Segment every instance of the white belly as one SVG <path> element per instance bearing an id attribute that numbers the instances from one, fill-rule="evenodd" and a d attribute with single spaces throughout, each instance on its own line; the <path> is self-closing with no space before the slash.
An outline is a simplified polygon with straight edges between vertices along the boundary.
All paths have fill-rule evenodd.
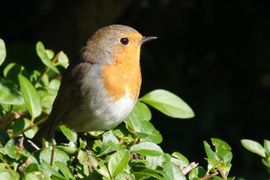
<path id="1" fill-rule="evenodd" d="M 124 97 L 116 101 L 106 100 L 99 98 L 92 99 L 92 100 L 89 104 L 85 104 L 79 107 L 74 107 L 74 110 L 70 113 L 66 122 L 66 125 L 78 132 L 104 130 L 112 129 L 118 125 L 127 117 L 134 107 L 136 101 L 130 98 L 128 92 Z"/>

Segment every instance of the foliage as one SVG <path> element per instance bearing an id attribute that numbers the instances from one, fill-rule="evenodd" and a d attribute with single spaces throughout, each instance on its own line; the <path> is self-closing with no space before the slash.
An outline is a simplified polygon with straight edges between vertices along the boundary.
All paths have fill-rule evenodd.
<path id="1" fill-rule="evenodd" d="M 263 164 L 266 168 L 269 173 L 270 173 L 270 141 L 268 140 L 264 140 L 264 144 L 263 146 L 259 143 L 253 140 L 247 139 L 242 139 L 241 142 L 244 147 L 251 152 L 252 152 L 258 155 L 262 158 L 262 162 Z"/>
<path id="2" fill-rule="evenodd" d="M 192 109 L 181 99 L 172 93 L 162 89 L 151 91 L 138 100 L 136 106 L 125 122 L 113 130 L 105 132 L 88 132 L 81 136 L 64 126 L 58 127 L 66 139 L 56 143 L 53 141 L 49 143 L 44 141 L 40 147 L 31 141 L 38 130 L 38 125 L 44 121 L 48 115 L 60 84 L 59 75 L 61 66 L 66 68 L 68 64 L 68 58 L 62 51 L 56 54 L 51 50 L 46 49 L 42 43 L 38 42 L 36 46 L 37 55 L 45 66 L 44 70 L 37 70 L 29 71 L 21 65 L 14 63 L 7 64 L 3 69 L 3 73 L 0 79 L 0 119 L 1 123 L 0 150 L 0 179 L 77 179 L 81 178 L 88 179 L 163 179 L 167 180 L 176 179 L 227 179 L 231 166 L 232 155 L 231 148 L 226 142 L 216 138 L 211 139 L 213 148 L 205 141 L 204 146 L 207 157 L 207 168 L 205 169 L 194 162 L 190 162 L 185 156 L 178 152 L 165 153 L 159 145 L 162 141 L 162 136 L 151 122 L 151 112 L 148 105 L 171 117 L 178 118 L 190 118 L 194 116 Z M 4 42 L 0 40 L 0 63 L 4 62 L 6 54 Z M 267 143 L 265 152 L 264 159 L 269 153 L 269 143 Z"/>

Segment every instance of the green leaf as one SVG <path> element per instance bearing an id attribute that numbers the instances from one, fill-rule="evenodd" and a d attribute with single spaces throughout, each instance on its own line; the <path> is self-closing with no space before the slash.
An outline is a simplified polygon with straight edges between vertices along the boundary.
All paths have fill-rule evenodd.
<path id="1" fill-rule="evenodd" d="M 19 174 L 14 171 L 10 170 L 6 170 L 5 172 L 0 172 L 0 179 L 3 180 L 19 180 L 20 179 Z"/>
<path id="2" fill-rule="evenodd" d="M 21 92 L 19 91 L 19 87 L 12 81 L 6 79 L 0 78 L 0 103 L 2 104 L 19 105 L 23 104 L 24 102 Z"/>
<path id="3" fill-rule="evenodd" d="M 45 51 L 49 59 L 52 59 L 54 56 L 55 55 L 53 51 L 49 49 L 46 49 Z"/>
<path id="4" fill-rule="evenodd" d="M 267 156 L 268 155 L 270 154 L 270 141 L 265 139 L 264 142 L 264 148 L 266 152 Z"/>
<path id="5" fill-rule="evenodd" d="M 13 134 L 15 134 L 20 131 L 22 131 L 22 130 L 27 128 L 33 124 L 31 122 L 31 121 L 25 118 L 23 119 L 16 120 L 12 126 L 13 130 Z M 33 127 L 29 130 L 25 132 L 24 133 L 25 136 L 31 139 L 32 139 L 38 130 L 38 127 L 35 125 L 33 125 Z"/>
<path id="6" fill-rule="evenodd" d="M 55 166 L 58 167 L 58 168 L 62 173 L 65 177 L 65 179 L 75 179 L 75 178 L 72 174 L 67 166 L 67 164 L 65 164 L 62 162 L 57 161 L 56 163 L 55 161 Z"/>
<path id="7" fill-rule="evenodd" d="M 59 54 L 57 63 L 55 64 L 58 65 L 59 65 L 65 68 L 67 68 L 67 67 L 69 63 L 69 61 L 67 56 L 62 50 Z"/>
<path id="8" fill-rule="evenodd" d="M 172 157 L 177 158 L 175 159 L 179 160 L 179 164 L 181 167 L 185 167 L 189 165 L 189 161 L 185 156 L 178 152 L 174 152 L 173 154 L 172 152 Z"/>
<path id="9" fill-rule="evenodd" d="M 204 147 L 206 154 L 208 158 L 217 160 L 218 162 L 220 160 L 216 153 L 212 150 L 209 144 L 205 141 L 203 141 L 204 145 Z"/>
<path id="10" fill-rule="evenodd" d="M 115 179 L 116 180 L 136 180 L 135 176 L 132 174 L 125 172 L 121 172 L 123 173 L 118 174 Z"/>
<path id="11" fill-rule="evenodd" d="M 41 114 L 41 106 L 40 99 L 36 90 L 32 84 L 28 79 L 21 75 L 19 75 L 19 79 L 20 89 L 23 95 L 26 106 L 31 115 L 32 120 L 37 117 Z"/>
<path id="12" fill-rule="evenodd" d="M 103 134 L 103 141 L 100 152 L 99 156 L 100 155 L 101 155 L 109 153 L 116 150 L 120 145 L 119 141 L 116 137 L 112 132 L 113 131 L 108 131 Z"/>
<path id="13" fill-rule="evenodd" d="M 175 165 L 171 162 L 171 157 L 169 155 L 165 154 L 165 162 L 163 170 L 164 174 L 164 180 L 186 180 L 186 179 L 181 170 L 180 171 L 180 167 Z"/>
<path id="14" fill-rule="evenodd" d="M 37 163 L 32 163 L 28 165 L 24 171 L 24 173 L 27 173 L 25 174 L 32 172 L 39 171 L 39 167 Z"/>
<path id="15" fill-rule="evenodd" d="M 101 175 L 109 179 L 110 177 L 110 175 L 106 166 L 105 167 L 105 162 L 104 160 L 100 160 L 98 161 L 93 157 L 91 157 L 91 163 L 95 170 Z"/>
<path id="16" fill-rule="evenodd" d="M 147 164 L 146 162 L 146 166 L 147 168 L 155 170 L 158 166 L 162 167 L 164 161 L 163 154 L 159 156 L 146 156 L 145 161 L 146 159 Z"/>
<path id="17" fill-rule="evenodd" d="M 152 179 L 148 177 L 151 177 L 158 180 L 163 180 L 163 177 L 162 177 L 160 172 L 155 170 L 149 169 L 142 169 L 142 170 L 135 172 L 132 173 L 135 175 L 136 179 L 148 179 L 146 178 Z"/>
<path id="18" fill-rule="evenodd" d="M 47 161 L 41 160 L 41 164 L 42 172 L 43 170 L 44 174 L 51 176 L 52 176 L 56 179 L 64 180 L 65 179 L 64 176 L 63 176 L 56 170 L 54 169 L 58 169 L 56 166 L 52 167 Z"/>
<path id="19" fill-rule="evenodd" d="M 162 154 L 163 154 L 163 152 L 161 148 L 157 145 L 153 143 L 149 142 L 141 142 L 141 143 L 133 145 L 132 147 L 131 145 L 130 151 L 144 156 L 158 156 Z"/>
<path id="20" fill-rule="evenodd" d="M 60 80 L 56 79 L 52 79 L 54 80 L 50 81 L 49 85 L 49 89 L 53 91 L 54 94 L 57 94 L 58 90 L 60 86 Z"/>
<path id="21" fill-rule="evenodd" d="M 18 83 L 18 75 L 20 74 L 27 75 L 27 72 L 23 66 L 19 64 L 15 63 L 11 63 L 7 65 L 3 71 L 3 74 L 6 79 L 9 79 L 15 82 L 16 83 Z"/>
<path id="22" fill-rule="evenodd" d="M 1 39 L 0 40 L 0 67 L 1 65 L 4 61 L 6 57 L 6 49 L 4 41 Z"/>
<path id="23" fill-rule="evenodd" d="M 145 141 L 150 141 L 154 143 L 158 144 L 162 142 L 162 137 L 158 130 L 156 130 L 154 126 L 148 121 L 144 121 L 139 119 L 135 116 L 130 115 L 125 122 L 128 130 L 133 133 L 137 133 L 135 134 L 140 138 Z"/>
<path id="24" fill-rule="evenodd" d="M 131 115 L 136 116 L 137 116 L 137 118 L 141 120 L 145 120 L 147 121 L 151 120 L 152 116 L 150 109 L 143 103 L 139 101 L 136 104 L 136 105 L 131 114 Z"/>
<path id="25" fill-rule="evenodd" d="M 178 118 L 190 118 L 194 117 L 194 113 L 192 109 L 180 98 L 174 94 L 168 91 L 160 89 L 158 89 L 153 91 L 143 96 L 140 100 L 146 103 L 160 111 L 165 114 L 171 117 Z"/>
<path id="26" fill-rule="evenodd" d="M 76 132 L 75 132 L 68 128 L 64 125 L 60 125 L 62 126 L 59 126 L 59 128 L 61 131 L 65 136 L 68 140 L 75 143 L 77 141 L 77 137 L 78 137 Z"/>
<path id="27" fill-rule="evenodd" d="M 56 148 L 55 150 L 54 159 L 55 157 L 54 162 L 60 161 L 59 162 L 67 163 L 70 159 L 69 157 L 65 152 L 60 150 Z M 39 157 L 40 161 L 44 161 L 48 163 L 50 163 L 51 155 L 51 147 L 50 147 L 43 149 L 40 153 Z"/>
<path id="28" fill-rule="evenodd" d="M 6 154 L 10 157 L 17 160 L 22 156 L 18 153 L 20 151 L 18 147 L 18 146 L 15 145 L 14 139 L 10 139 L 6 144 L 4 147 L 5 153 Z"/>
<path id="29" fill-rule="evenodd" d="M 47 51 L 46 50 L 42 42 L 38 41 L 40 42 L 37 42 L 36 46 L 36 50 L 39 57 L 43 63 L 44 64 L 50 69 L 54 71 L 54 72 L 58 74 L 60 73 L 58 69 L 54 65 L 50 59 L 48 55 L 51 55 L 47 53 L 50 53 Z"/>
<path id="30" fill-rule="evenodd" d="M 248 150 L 264 158 L 266 157 L 266 153 L 263 147 L 257 142 L 252 140 L 246 139 L 242 139 L 241 142 L 242 145 Z"/>
<path id="31" fill-rule="evenodd" d="M 116 152 L 109 157 L 108 166 L 109 171 L 112 177 L 115 177 L 120 173 L 127 167 L 129 159 L 129 152 L 126 150 L 121 150 Z"/>
<path id="32" fill-rule="evenodd" d="M 215 147 L 215 150 L 218 157 L 224 160 L 225 163 L 230 163 L 232 159 L 232 155 L 233 156 L 231 151 L 231 147 L 224 141 L 220 139 L 215 138 L 211 138 L 212 143 Z"/>

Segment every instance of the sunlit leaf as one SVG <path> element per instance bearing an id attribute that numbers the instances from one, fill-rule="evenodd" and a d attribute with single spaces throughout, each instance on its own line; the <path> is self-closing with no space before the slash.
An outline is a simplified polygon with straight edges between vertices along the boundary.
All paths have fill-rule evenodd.
<path id="1" fill-rule="evenodd" d="M 37 117 L 41 114 L 41 106 L 40 99 L 36 90 L 32 84 L 28 79 L 21 75 L 19 75 L 19 79 L 20 89 L 23 95 L 23 96 L 26 106 L 32 117 L 32 119 L 36 118 Z"/>
<path id="2" fill-rule="evenodd" d="M 59 127 L 61 131 L 65 136 L 68 140 L 75 143 L 77 140 L 77 133 L 68 128 L 64 125 L 63 125 L 59 126 Z"/>
<path id="3" fill-rule="evenodd" d="M 242 139 L 241 142 L 242 145 L 248 150 L 254 153 L 259 155 L 260 156 L 265 158 L 266 156 L 265 150 L 262 146 L 262 145 L 255 141 L 247 139 Z"/>
<path id="4" fill-rule="evenodd" d="M 267 154 L 269 155 L 270 153 L 270 141 L 265 139 L 264 142 L 264 148 Z"/>
<path id="5" fill-rule="evenodd" d="M 20 151 L 18 146 L 15 145 L 15 143 L 14 139 L 10 139 L 6 144 L 4 147 L 5 153 L 6 154 L 10 157 L 15 159 L 18 160 L 21 156 L 18 152 Z"/>
<path id="6" fill-rule="evenodd" d="M 120 150 L 111 155 L 108 162 L 108 168 L 110 173 L 112 177 L 115 177 L 120 173 L 127 167 L 129 159 L 129 154 L 127 150 Z"/>
<path id="7" fill-rule="evenodd" d="M 209 144 L 205 141 L 203 141 L 205 151 L 208 158 L 214 159 L 218 161 L 219 159 L 219 158 L 216 153 L 212 150 Z"/>
<path id="8" fill-rule="evenodd" d="M 26 137 L 30 138 L 30 139 L 34 137 L 34 136 L 38 130 L 38 127 L 37 126 L 32 124 L 31 121 L 25 118 L 24 119 L 16 120 L 12 126 L 14 133 L 14 134 L 18 132 L 23 130 L 24 129 L 28 128 L 29 126 L 33 126 L 32 128 L 25 132 L 24 133 Z"/>
<path id="9" fill-rule="evenodd" d="M 57 168 L 58 166 L 58 168 L 62 173 L 65 177 L 65 179 L 70 179 L 68 180 L 72 179 L 76 179 L 75 178 L 72 174 L 67 166 L 68 165 L 62 162 L 58 161 L 54 163 Z"/>
<path id="10" fill-rule="evenodd" d="M 55 157 L 54 162 L 60 161 L 59 162 L 67 163 L 67 160 L 68 162 L 70 158 L 69 157 L 65 152 L 60 150 L 56 148 L 55 150 L 54 159 Z M 39 157 L 40 161 L 42 160 L 48 163 L 50 163 L 51 155 L 52 154 L 51 151 L 51 147 L 50 147 L 43 149 L 40 153 Z"/>
<path id="11" fill-rule="evenodd" d="M 16 63 L 11 63 L 7 65 L 3 71 L 3 74 L 6 79 L 9 79 L 15 82 L 16 83 L 18 83 L 18 75 L 20 74 L 27 75 L 27 73 L 24 67 L 24 66 L 21 65 Z"/>
<path id="12" fill-rule="evenodd" d="M 141 120 L 145 120 L 147 121 L 151 120 L 152 116 L 150 109 L 143 103 L 139 101 L 137 102 L 135 107 L 130 115 L 133 116 L 137 116 L 137 118 Z"/>
<path id="13" fill-rule="evenodd" d="M 59 65 L 65 68 L 67 68 L 67 67 L 69 63 L 69 61 L 67 56 L 62 50 L 59 54 L 57 63 L 55 64 L 58 65 Z"/>
<path id="14" fill-rule="evenodd" d="M 0 38 L 0 67 L 1 65 L 4 61 L 6 57 L 6 49 L 4 41 Z"/>
<path id="15" fill-rule="evenodd" d="M 160 89 L 158 89 L 153 91 L 143 96 L 140 100 L 146 103 L 160 111 L 165 114 L 171 117 L 178 118 L 190 118 L 194 117 L 194 113 L 192 109 L 180 98 L 174 94 L 168 91 Z"/>
<path id="16" fill-rule="evenodd" d="M 174 165 L 171 161 L 171 157 L 169 155 L 165 155 L 165 162 L 163 171 L 164 173 L 164 180 L 186 180 L 186 178 L 183 174 L 179 166 Z"/>
<path id="17" fill-rule="evenodd" d="M 49 68 L 55 72 L 55 73 L 59 74 L 59 70 L 54 65 L 51 60 L 49 56 L 48 55 L 49 52 L 47 51 L 46 50 L 42 42 L 38 41 L 40 42 L 37 42 L 36 46 L 36 50 L 39 57 L 43 63 L 44 64 Z"/>
<path id="18" fill-rule="evenodd" d="M 24 103 L 23 96 L 22 98 L 22 94 L 19 90 L 19 87 L 12 81 L 2 78 L 0 78 L 0 103 L 5 104 L 16 105 L 20 105 Z"/>
<path id="19" fill-rule="evenodd" d="M 231 151 L 231 147 L 224 141 L 220 139 L 216 138 L 211 138 L 212 143 L 215 147 L 215 150 L 218 157 L 222 159 L 225 163 L 230 163 L 232 159 L 233 156 Z"/>
<path id="20" fill-rule="evenodd" d="M 161 148 L 157 145 L 153 143 L 149 142 L 143 142 L 136 144 L 132 146 L 131 145 L 130 151 L 141 155 L 148 156 L 158 156 L 162 154 L 163 152 Z"/>
<path id="21" fill-rule="evenodd" d="M 162 137 L 158 130 L 156 130 L 154 126 L 151 123 L 151 122 L 138 119 L 137 116 L 134 116 L 130 115 L 125 122 L 127 127 L 130 132 L 135 133 L 136 133 L 138 137 L 146 141 L 150 141 L 154 143 L 158 144 L 162 142 Z"/>

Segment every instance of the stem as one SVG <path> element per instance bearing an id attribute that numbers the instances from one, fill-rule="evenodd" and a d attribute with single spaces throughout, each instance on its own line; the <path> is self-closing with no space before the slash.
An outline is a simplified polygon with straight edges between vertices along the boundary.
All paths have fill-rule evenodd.
<path id="1" fill-rule="evenodd" d="M 14 135 L 10 138 L 14 138 L 23 133 L 31 129 L 36 125 L 37 126 L 43 123 L 47 118 L 45 118 L 39 121 L 35 124 L 32 124 L 27 127 L 28 128 L 22 129 L 23 130 L 16 132 L 18 133 L 12 134 Z"/>
<path id="2" fill-rule="evenodd" d="M 33 82 L 34 86 L 35 85 L 41 80 L 45 73 L 46 75 L 50 69 L 46 66 L 42 73 L 41 74 L 36 81 Z M 54 57 L 53 56 L 52 63 L 55 64 L 57 60 L 60 55 L 60 53 L 63 51 L 58 52 Z"/>

